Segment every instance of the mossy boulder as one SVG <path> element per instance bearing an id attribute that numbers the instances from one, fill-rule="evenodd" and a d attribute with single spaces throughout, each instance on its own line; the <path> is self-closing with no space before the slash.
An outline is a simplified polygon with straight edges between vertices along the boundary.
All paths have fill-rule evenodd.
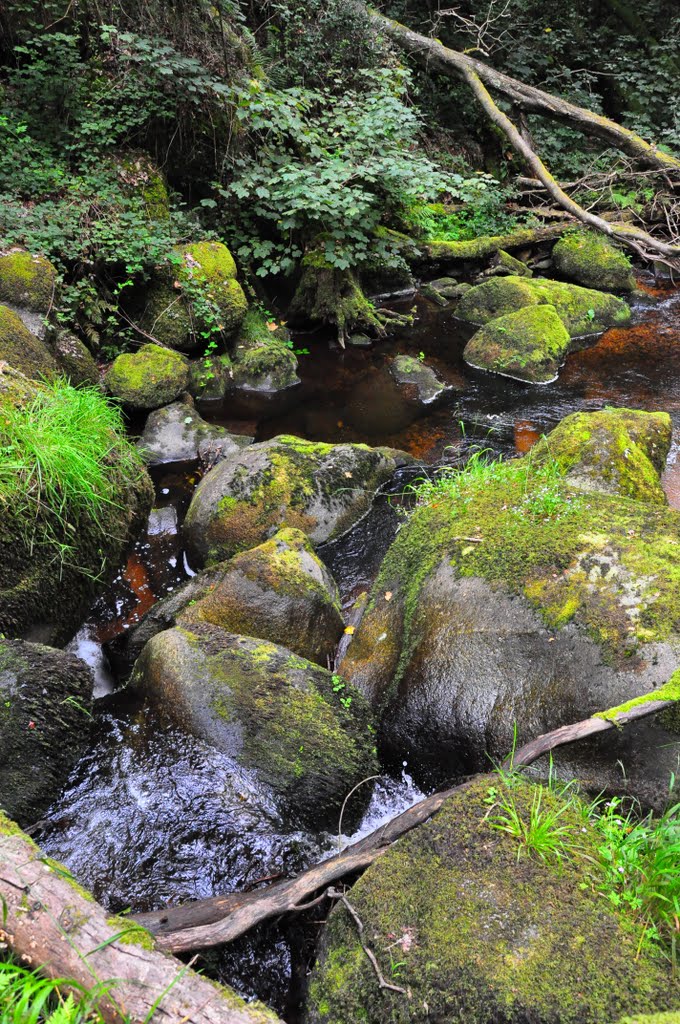
<path id="1" fill-rule="evenodd" d="M 242 435 L 233 435 L 220 426 L 206 422 L 199 414 L 190 399 L 173 403 L 150 412 L 137 446 L 145 462 L 149 465 L 196 460 L 202 451 L 207 459 L 212 450 L 221 457 L 236 453 L 242 448 L 252 443 L 252 439 Z"/>
<path id="2" fill-rule="evenodd" d="M 0 638 L 0 806 L 9 816 L 24 826 L 35 821 L 58 795 L 70 771 L 87 744 L 92 700 L 93 680 L 90 669 L 74 655 L 42 645 Z"/>
<path id="3" fill-rule="evenodd" d="M 552 305 L 572 338 L 600 332 L 615 326 L 624 326 L 629 322 L 631 314 L 628 305 L 616 296 L 562 282 L 541 278 L 529 278 L 510 275 L 506 277 L 495 277 L 472 288 L 463 296 L 455 312 L 459 318 L 478 324 L 485 325 L 491 320 L 529 306 Z"/>
<path id="4" fill-rule="evenodd" d="M 364 616 L 339 670 L 367 696 L 381 717 L 380 740 L 389 756 L 408 758 L 425 777 L 429 772 L 439 781 L 460 771 L 481 770 L 490 758 L 503 758 L 513 746 L 515 724 L 520 745 L 540 734 L 651 692 L 671 678 L 678 667 L 680 643 L 680 514 L 658 503 L 599 491 L 584 492 L 574 487 L 555 461 L 524 457 L 461 476 L 458 484 L 420 505 L 402 526 L 383 563 Z M 622 788 L 617 761 L 623 763 L 627 789 L 648 803 L 664 803 L 675 762 L 678 735 L 671 719 L 654 719 L 637 729 L 608 732 L 592 742 L 554 753 L 557 766 L 595 789 Z"/>
<path id="5" fill-rule="evenodd" d="M 557 242 L 553 250 L 553 261 L 560 274 L 573 281 L 588 288 L 611 292 L 633 292 L 637 286 L 632 272 L 629 258 L 601 234 L 589 231 L 578 231 L 564 236 Z"/>
<path id="6" fill-rule="evenodd" d="M 32 255 L 28 252 L 21 250 L 13 250 L 0 256 L 0 302 L 24 309 L 45 316 L 54 302 L 57 277 L 55 268 L 45 257 Z"/>
<path id="7" fill-rule="evenodd" d="M 531 457 L 535 465 L 553 462 L 571 486 L 579 489 L 623 496 L 666 506 L 667 500 L 660 480 L 671 445 L 672 423 L 669 414 L 661 412 L 652 413 L 635 410 L 612 408 L 597 412 L 580 412 L 569 415 L 546 437 L 542 438 L 532 450 Z"/>
<path id="8" fill-rule="evenodd" d="M 116 358 L 106 372 L 105 382 L 108 392 L 130 410 L 152 410 L 171 403 L 186 389 L 189 379 L 189 361 L 181 354 L 154 344 L 146 344 L 134 353 L 123 353 Z"/>
<path id="9" fill-rule="evenodd" d="M 354 785 L 376 771 L 371 712 L 363 697 L 337 676 L 275 644 L 228 632 L 205 622 L 167 630 L 150 639 L 135 667 L 130 685 L 145 694 L 163 715 L 179 727 L 204 740 L 249 769 L 299 818 L 318 825 L 336 823 L 343 800 Z"/>
<path id="10" fill-rule="evenodd" d="M 2 504 L 0 518 L 0 633 L 53 643 L 62 643 L 72 635 L 88 609 L 102 577 L 118 564 L 127 546 L 145 520 L 153 500 L 153 486 L 147 473 L 134 456 L 134 450 L 122 431 L 112 433 L 105 452 L 109 480 L 116 500 L 102 504 L 98 518 L 71 510 L 58 529 L 56 518 L 50 518 L 48 531 L 43 519 L 50 514 L 45 510 L 32 521 L 28 522 L 19 502 L 12 501 Z M 41 385 L 0 365 L 0 436 L 3 409 L 13 405 L 25 408 L 44 393 Z M 7 456 L 10 466 L 2 472 L 11 472 L 11 451 Z M 0 464 L 3 450 L 0 439 Z"/>
<path id="11" fill-rule="evenodd" d="M 490 321 L 476 332 L 467 344 L 463 354 L 466 362 L 474 368 L 486 370 L 533 383 L 546 383 L 556 379 L 558 368 L 569 350 L 571 343 L 570 336 L 553 305 L 530 305 L 511 313 L 500 316 Z"/>
<path id="12" fill-rule="evenodd" d="M 121 188 L 126 196 L 137 196 L 141 197 L 150 222 L 167 221 L 170 215 L 170 205 L 168 191 L 165 179 L 161 171 L 149 155 L 143 152 L 124 153 L 116 159 L 116 171 Z"/>
<path id="13" fill-rule="evenodd" d="M 595 837 L 576 804 L 566 809 L 554 792 L 518 782 L 507 793 L 520 819 L 528 822 L 538 795 L 545 813 L 560 813 L 559 822 L 578 844 L 583 854 L 552 864 L 529 854 L 519 857 L 516 839 L 491 827 L 489 820 L 495 797 L 506 788 L 497 776 L 484 776 L 452 796 L 433 819 L 396 842 L 353 886 L 349 898 L 365 929 L 361 938 L 347 910 L 339 903 L 330 914 L 319 958 L 310 978 L 307 1024 L 345 1024 L 359 1020 L 371 1024 L 415 1024 L 436 1021 L 458 1021 L 473 1024 L 609 1024 L 623 1014 L 669 1008 L 678 1002 L 678 986 L 665 962 L 646 949 L 642 927 L 631 924 L 594 890 L 599 878 Z M 383 991 L 361 943 L 370 947 L 385 978 L 405 989 L 407 994 Z"/>
<path id="14" fill-rule="evenodd" d="M 205 241 L 173 249 L 171 269 L 154 283 L 149 291 L 142 323 L 145 330 L 163 344 L 175 349 L 191 351 L 204 344 L 206 331 L 215 337 L 231 338 L 238 329 L 247 311 L 248 303 L 242 288 L 236 279 L 236 265 L 229 249 L 222 243 Z"/>
<path id="15" fill-rule="evenodd" d="M 234 388 L 268 392 L 278 391 L 299 384 L 297 373 L 297 359 L 292 347 L 290 335 L 283 325 L 267 320 L 255 311 L 251 310 L 246 314 L 233 350 L 232 364 Z"/>
<path id="16" fill-rule="evenodd" d="M 208 622 L 232 632 L 260 638 L 283 645 L 302 657 L 326 666 L 343 632 L 344 625 L 335 581 L 313 550 L 306 536 L 298 530 L 285 528 L 264 543 L 197 574 L 181 588 L 164 598 L 150 609 L 137 625 L 115 640 L 112 647 L 116 667 L 129 671 L 147 641 L 157 633 L 178 624 L 190 628 L 192 623 Z"/>
<path id="17" fill-rule="evenodd" d="M 0 304 L 0 360 L 28 377 L 38 380 L 56 376 L 58 372 L 57 361 L 45 342 L 28 330 L 18 313 L 6 306 Z"/>
<path id="18" fill-rule="evenodd" d="M 336 445 L 306 441 L 293 436 L 282 435 L 265 442 L 255 444 L 238 455 L 221 462 L 202 479 L 193 496 L 184 524 L 185 537 L 190 556 L 198 565 L 219 561 L 261 543 L 284 525 L 299 529 L 306 533 L 315 546 L 340 535 L 354 524 L 370 507 L 375 491 L 401 466 L 413 461 L 407 454 L 387 448 L 371 448 L 365 445 Z"/>
<path id="19" fill-rule="evenodd" d="M 458 282 L 454 277 L 441 277 L 428 282 L 428 287 L 434 291 L 444 299 L 449 300 L 460 298 L 463 294 L 471 288 L 471 284 L 464 282 Z"/>
<path id="20" fill-rule="evenodd" d="M 101 383 L 101 378 L 98 366 L 92 355 L 82 341 L 69 331 L 64 330 L 58 332 L 54 342 L 54 352 L 59 364 L 60 369 L 69 380 L 75 385 L 95 386 L 99 387 Z"/>

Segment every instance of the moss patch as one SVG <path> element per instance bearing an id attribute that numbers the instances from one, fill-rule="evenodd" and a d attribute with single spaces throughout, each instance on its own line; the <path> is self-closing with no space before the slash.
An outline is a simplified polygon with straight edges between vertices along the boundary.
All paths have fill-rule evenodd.
<path id="1" fill-rule="evenodd" d="M 297 375 L 297 359 L 290 344 L 290 335 L 283 326 L 277 326 L 275 330 L 271 330 L 265 318 L 255 310 L 249 310 L 244 319 L 233 351 L 233 381 L 235 385 L 268 390 L 275 390 L 291 386 L 299 382 Z"/>
<path id="2" fill-rule="evenodd" d="M 544 383 L 556 379 L 558 368 L 570 346 L 570 336 L 552 305 L 531 305 L 492 320 L 475 333 L 466 346 L 464 353 L 464 360 L 474 367 L 492 371 L 516 378 L 536 383 Z"/>
<path id="3" fill-rule="evenodd" d="M 593 413 L 581 412 L 566 416 L 549 436 L 540 440 L 532 450 L 531 459 L 535 465 L 554 462 L 572 485 L 584 490 L 597 490 L 655 504 L 667 505 L 667 501 L 660 479 L 670 447 L 672 428 L 670 415 L 660 412 L 654 413 L 625 409 L 607 409 Z"/>
<path id="4" fill-rule="evenodd" d="M 593 716 L 616 722 L 619 716 L 635 708 L 651 702 L 662 701 L 670 701 L 675 702 L 680 701 L 680 669 L 673 674 L 673 675 L 664 685 L 655 690 L 627 702 L 614 708 L 609 709 Z"/>
<path id="5" fill-rule="evenodd" d="M 28 330 L 16 312 L 0 304 L 0 360 L 5 362 L 28 377 L 38 380 L 47 377 L 54 377 L 58 371 L 56 360 L 46 345 Z"/>
<path id="6" fill-rule="evenodd" d="M 561 274 L 583 286 L 604 291 L 619 292 L 632 292 L 636 286 L 629 258 L 601 234 L 589 231 L 577 231 L 568 234 L 558 241 L 553 250 L 553 259 L 558 270 Z"/>
<path id="7" fill-rule="evenodd" d="M 154 344 L 146 344 L 134 354 L 125 353 L 117 357 L 106 373 L 105 382 L 109 393 L 127 406 L 134 409 L 155 409 L 172 402 L 186 389 L 189 378 L 188 361 L 178 353 Z"/>
<path id="8" fill-rule="evenodd" d="M 43 256 L 34 256 L 24 251 L 14 251 L 0 256 L 0 301 L 28 309 L 39 314 L 46 314 L 52 305 L 55 297 L 56 279 L 56 271 L 53 265 Z"/>
<path id="9" fill-rule="evenodd" d="M 678 1003 L 678 989 L 663 961 L 655 961 L 644 948 L 642 932 L 611 912 L 604 900 L 582 885 L 585 876 L 598 870 L 585 859 L 563 860 L 558 868 L 532 857 L 517 858 L 517 846 L 512 837 L 491 829 L 488 820 L 490 788 L 502 785 L 496 776 L 479 779 L 450 799 L 435 818 L 394 844 L 355 884 L 349 897 L 365 926 L 365 934 L 386 978 L 409 989 L 410 997 L 381 991 L 347 912 L 340 905 L 331 913 L 322 954 L 310 982 L 310 1024 L 340 1024 L 362 1020 L 375 1024 L 412 1024 L 434 1020 L 463 1021 L 467 1024 L 522 1024 L 529 1020 L 575 1024 L 605 1024 L 629 1012 L 666 1009 Z M 582 852 L 593 854 L 596 840 L 576 805 L 565 811 L 558 821 L 580 838 Z M 536 787 L 519 783 L 512 791 L 513 803 L 524 820 L 529 820 Z M 562 806 L 556 794 L 542 790 L 542 807 L 555 811 Z"/>
<path id="10" fill-rule="evenodd" d="M 467 291 L 458 305 L 456 313 L 460 318 L 484 325 L 493 319 L 532 305 L 553 305 L 572 338 L 599 332 L 614 326 L 623 326 L 629 322 L 631 314 L 628 305 L 616 296 L 566 283 L 540 278 L 529 279 L 524 277 L 507 276 L 493 278 Z"/>

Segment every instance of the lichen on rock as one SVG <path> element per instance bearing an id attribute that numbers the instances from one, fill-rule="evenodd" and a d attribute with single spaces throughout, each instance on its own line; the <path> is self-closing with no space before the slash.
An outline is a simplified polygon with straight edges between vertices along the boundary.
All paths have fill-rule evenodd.
<path id="1" fill-rule="evenodd" d="M 0 302 L 8 303 L 14 307 L 20 307 L 42 315 L 46 315 L 54 301 L 57 278 L 56 268 L 43 256 L 32 255 L 24 250 L 13 250 L 0 255 Z"/>
<path id="2" fill-rule="evenodd" d="M 167 630 L 150 639 L 135 667 L 130 686 L 143 692 L 168 720 L 211 744 L 252 771 L 284 802 L 295 817 L 318 824 L 335 824 L 344 799 L 354 785 L 376 771 L 371 711 L 363 698 L 341 678 L 270 642 L 234 634 L 204 621 Z M 366 793 L 351 811 L 352 818 L 365 803 Z"/>
<path id="3" fill-rule="evenodd" d="M 194 493 L 184 524 L 185 535 L 190 555 L 200 565 L 221 560 L 261 543 L 284 525 L 303 530 L 315 545 L 340 535 L 367 511 L 377 488 L 390 477 L 397 467 L 411 461 L 410 455 L 387 448 L 370 448 L 365 445 L 336 445 L 307 441 L 294 436 L 282 435 L 254 445 L 237 456 L 223 461 L 205 476 Z"/>

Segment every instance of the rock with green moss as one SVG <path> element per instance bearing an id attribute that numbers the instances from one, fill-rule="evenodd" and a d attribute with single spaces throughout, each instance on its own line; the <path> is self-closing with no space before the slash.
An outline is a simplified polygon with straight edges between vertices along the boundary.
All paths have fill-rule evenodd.
<path id="1" fill-rule="evenodd" d="M 353 786 L 376 771 L 371 713 L 365 699 L 339 677 L 275 644 L 232 633 L 204 621 L 163 631 L 148 642 L 135 667 L 130 686 L 146 695 L 165 717 L 184 730 L 204 740 L 249 769 L 300 819 L 318 825 L 335 824 L 343 801 Z M 365 794 L 350 813 L 354 817 L 367 798 Z"/>
<path id="2" fill-rule="evenodd" d="M 0 304 L 0 360 L 26 376 L 37 380 L 56 376 L 58 372 L 58 364 L 53 354 L 45 342 L 41 340 L 27 328 L 18 313 L 6 306 Z"/>
<path id="3" fill-rule="evenodd" d="M 416 407 L 421 411 L 429 411 L 437 407 L 456 394 L 456 389 L 447 384 L 438 376 L 437 372 L 422 359 L 401 353 L 393 358 L 388 364 L 388 372 L 397 385 L 404 400 Z"/>
<path id="4" fill-rule="evenodd" d="M 340 535 L 352 526 L 370 507 L 375 492 L 400 466 L 414 461 L 407 454 L 393 449 L 350 444 L 336 445 L 307 441 L 294 436 L 282 435 L 268 441 L 255 444 L 237 456 L 221 462 L 203 478 L 193 496 L 184 524 L 185 537 L 191 557 L 198 566 L 221 560 L 260 544 L 284 525 L 303 530 L 315 546 Z"/>
<path id="5" fill-rule="evenodd" d="M 470 1024 L 607 1024 L 624 1014 L 667 1009 L 678 1003 L 678 986 L 665 962 L 645 946 L 643 928 L 626 921 L 584 878 L 597 876 L 597 840 L 576 802 L 567 808 L 554 792 L 519 782 L 507 791 L 498 776 L 485 776 L 455 793 L 432 820 L 398 840 L 353 886 L 349 899 L 365 930 L 361 936 L 345 907 L 338 903 L 329 918 L 318 960 L 310 980 L 306 1024 L 346 1024 L 357 1021 L 379 1024 L 426 1024 L 434 1020 Z M 559 815 L 559 823 L 584 853 L 555 863 L 519 849 L 515 837 L 491 827 L 494 801 L 503 790 L 521 821 L 529 821 L 538 796 L 543 811 Z M 362 943 L 376 956 L 383 977 L 406 990 L 398 994 L 382 990 Z"/>
<path id="6" fill-rule="evenodd" d="M 150 222 L 167 221 L 170 215 L 170 206 L 167 186 L 162 172 L 147 153 L 141 152 L 126 153 L 116 158 L 115 163 L 118 179 L 124 195 L 141 197 Z"/>
<path id="7" fill-rule="evenodd" d="M 189 364 L 187 359 L 179 353 L 154 344 L 146 344 L 134 353 L 123 353 L 116 358 L 106 372 L 105 382 L 108 392 L 129 410 L 152 410 L 168 404 L 178 398 L 187 387 L 189 380 Z"/>
<path id="8" fill-rule="evenodd" d="M 583 492 L 572 485 L 556 460 L 528 457 L 474 468 L 420 505 L 402 526 L 383 563 L 365 613 L 339 669 L 370 699 L 381 717 L 381 741 L 390 754 L 416 762 L 425 777 L 429 770 L 439 779 L 476 769 L 507 754 L 513 745 L 655 690 L 674 675 L 680 661 L 680 513 L 655 502 L 643 478 L 642 500 L 601 491 Z M 608 733 L 588 747 L 577 745 L 554 753 L 557 767 L 597 790 L 621 787 L 620 761 L 629 791 L 658 806 L 665 800 L 677 750 L 677 726 L 668 718 L 652 720 L 639 729 Z M 657 414 L 649 414 L 654 437 Z"/>
<path id="9" fill-rule="evenodd" d="M 528 306 L 553 305 L 572 338 L 600 332 L 615 326 L 625 326 L 630 320 L 630 309 L 624 301 L 616 296 L 562 282 L 541 278 L 530 278 L 515 276 L 492 278 L 470 289 L 462 298 L 456 310 L 456 315 L 462 319 L 483 325 L 496 318 Z"/>
<path id="10" fill-rule="evenodd" d="M 532 450 L 531 457 L 534 465 L 555 463 L 570 486 L 586 491 L 596 491 L 663 505 L 668 504 L 659 476 L 664 470 L 671 443 L 672 427 L 670 416 L 663 412 L 650 413 L 637 410 L 612 408 L 597 412 L 580 412 L 569 415 L 546 437 L 542 438 Z"/>
<path id="11" fill-rule="evenodd" d="M 173 403 L 151 412 L 146 421 L 143 432 L 137 446 L 147 465 L 197 460 L 202 452 L 206 461 L 215 461 L 210 459 L 211 452 L 222 458 L 235 453 L 252 443 L 252 438 L 241 435 L 233 435 L 220 426 L 206 422 L 198 413 L 190 399 Z"/>
<path id="12" fill-rule="evenodd" d="M 531 306 L 494 318 L 477 331 L 467 344 L 463 354 L 465 361 L 474 368 L 486 370 L 533 383 L 546 383 L 556 379 L 558 369 L 570 348 L 572 338 L 552 305 Z"/>
<path id="13" fill-rule="evenodd" d="M 146 331 L 164 345 L 184 351 L 193 351 L 205 343 L 206 333 L 215 338 L 231 338 L 241 325 L 248 307 L 247 299 L 236 277 L 236 265 L 229 249 L 222 243 L 205 241 L 173 249 L 171 269 L 153 283 L 148 294 L 142 325 Z"/>
<path id="14" fill-rule="evenodd" d="M 14 250 L 0 255 L 0 302 L 45 316 L 54 302 L 57 277 L 55 268 L 45 257 L 33 255 L 23 250 Z"/>
<path id="15" fill-rule="evenodd" d="M 499 249 L 491 262 L 491 266 L 490 270 L 493 274 L 509 276 L 513 275 L 530 278 L 533 276 L 531 269 L 523 262 L 502 249 Z"/>
<path id="16" fill-rule="evenodd" d="M 91 716 L 93 680 L 90 668 L 72 654 L 39 644 L 0 638 L 0 807 L 11 817 L 24 827 L 37 819 L 58 795 L 75 763 L 87 745 Z"/>
<path id="17" fill-rule="evenodd" d="M 558 241 L 553 250 L 553 261 L 559 273 L 585 287 L 610 292 L 633 292 L 637 286 L 632 272 L 629 258 L 612 244 L 604 235 L 589 231 L 577 231 L 566 235 Z"/>
<path id="18" fill-rule="evenodd" d="M 59 364 L 60 369 L 69 380 L 76 386 L 101 386 L 101 378 L 99 368 L 94 358 L 82 341 L 71 332 L 66 330 L 58 331 L 54 344 L 54 352 Z"/>
<path id="19" fill-rule="evenodd" d="M 153 500 L 153 485 L 120 425 L 120 430 L 113 429 L 104 448 L 94 455 L 106 460 L 108 483 L 115 500 L 103 502 L 96 516 L 72 507 L 65 517 L 63 509 L 50 514 L 49 502 L 44 499 L 45 507 L 34 519 L 26 515 L 27 506 L 20 491 L 10 499 L 0 500 L 0 633 L 58 644 L 68 640 L 83 619 L 106 572 L 119 565 L 126 548 L 145 520 Z M 11 492 L 16 471 L 11 450 L 3 447 L 2 432 L 3 411 L 11 406 L 27 408 L 38 400 L 49 402 L 49 391 L 20 374 L 0 365 L 0 476 L 3 480 L 3 494 Z M 83 433 L 71 441 L 70 455 L 73 459 L 80 457 L 79 445 L 84 444 Z M 89 446 L 84 457 L 93 458 L 93 451 Z M 35 436 L 32 443 L 41 443 L 40 435 Z M 67 405 L 68 394 L 61 400 Z"/>
<path id="20" fill-rule="evenodd" d="M 157 633 L 176 624 L 189 627 L 193 623 L 208 622 L 233 632 L 259 638 L 283 645 L 302 657 L 325 666 L 333 654 L 344 628 L 336 584 L 329 572 L 314 552 L 308 538 L 298 530 L 285 528 L 264 543 L 197 574 L 182 588 L 164 598 L 150 609 L 137 625 L 117 639 L 112 646 L 117 667 L 129 670 L 149 639 Z"/>
<path id="21" fill-rule="evenodd" d="M 458 282 L 455 278 L 449 277 L 441 277 L 428 282 L 428 286 L 436 292 L 442 297 L 447 300 L 459 298 L 472 287 L 470 284 L 465 282 Z"/>

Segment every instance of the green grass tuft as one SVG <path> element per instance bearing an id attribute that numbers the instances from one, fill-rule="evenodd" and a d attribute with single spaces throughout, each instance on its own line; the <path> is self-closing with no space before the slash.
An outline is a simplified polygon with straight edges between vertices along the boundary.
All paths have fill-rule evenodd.
<path id="1" fill-rule="evenodd" d="M 104 1024 L 104 1019 L 97 1010 L 97 1005 L 112 986 L 103 984 L 88 992 L 73 980 L 61 979 L 50 979 L 11 960 L 0 960 L 0 1019 L 3 1024 L 86 1024 Z"/>
<path id="2" fill-rule="evenodd" d="M 118 507 L 116 499 L 123 487 L 138 476 L 142 465 L 140 456 L 126 438 L 121 413 L 94 388 L 76 389 L 62 379 L 42 386 L 33 400 L 23 405 L 5 404 L 0 412 L 0 511 L 18 522 L 28 545 L 45 544 L 53 546 L 62 563 L 67 561 L 80 523 L 84 521 L 98 525 L 104 534 L 103 513 L 107 508 Z"/>

